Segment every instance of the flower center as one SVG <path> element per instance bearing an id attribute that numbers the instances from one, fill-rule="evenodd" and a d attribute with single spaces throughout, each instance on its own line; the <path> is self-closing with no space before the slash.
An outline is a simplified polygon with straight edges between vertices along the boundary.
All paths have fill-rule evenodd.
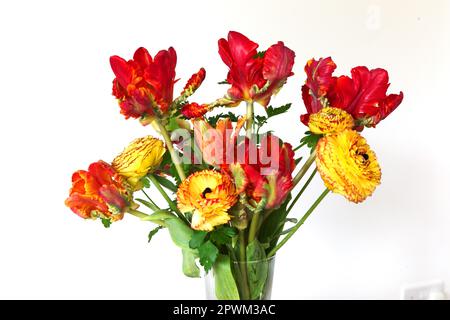
<path id="1" fill-rule="evenodd" d="M 367 161 L 369 158 L 369 156 L 365 153 L 361 154 L 361 155 L 364 159 L 365 160 Z"/>
<path id="2" fill-rule="evenodd" d="M 212 189 L 208 187 L 207 188 L 206 187 L 202 193 L 202 197 L 205 198 L 207 194 L 212 192 Z"/>

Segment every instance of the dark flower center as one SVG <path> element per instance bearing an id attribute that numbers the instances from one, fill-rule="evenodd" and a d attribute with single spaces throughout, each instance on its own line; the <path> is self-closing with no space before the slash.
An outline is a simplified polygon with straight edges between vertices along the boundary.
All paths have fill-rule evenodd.
<path id="1" fill-rule="evenodd" d="M 202 193 L 202 197 L 204 198 L 207 196 L 205 195 L 212 192 L 212 189 L 208 187 L 207 188 L 206 187 Z"/>
<path id="2" fill-rule="evenodd" d="M 364 160 L 368 161 L 366 160 L 369 160 L 369 156 L 365 153 L 361 155 L 364 159 Z"/>

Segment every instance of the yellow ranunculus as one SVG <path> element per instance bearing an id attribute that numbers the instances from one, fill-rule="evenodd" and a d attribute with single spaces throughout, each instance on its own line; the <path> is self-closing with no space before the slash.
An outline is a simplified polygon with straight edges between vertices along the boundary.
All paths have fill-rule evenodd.
<path id="1" fill-rule="evenodd" d="M 237 202 L 237 196 L 235 187 L 229 175 L 212 170 L 205 170 L 194 173 L 181 183 L 177 192 L 177 201 L 178 207 L 182 213 L 192 212 L 192 216 L 191 227 L 196 230 L 211 231 L 217 226 L 227 223 L 231 218 L 227 211 Z"/>
<path id="2" fill-rule="evenodd" d="M 319 140 L 316 149 L 317 156 L 316 160 L 317 168 L 327 188 L 336 193 L 343 195 L 349 200 L 356 203 L 361 202 L 373 193 L 376 187 L 380 184 L 381 176 L 381 170 L 376 158 L 376 154 L 372 151 L 364 138 L 354 130 L 346 130 L 339 133 L 325 136 Z"/>
<path id="3" fill-rule="evenodd" d="M 165 151 L 164 143 L 160 140 L 150 136 L 136 139 L 119 155 L 113 160 L 112 165 L 115 170 L 122 176 L 125 177 L 130 185 L 135 191 L 141 189 L 143 186 L 140 180 L 150 172 L 151 172 L 157 168 L 161 162 Z"/>
<path id="4" fill-rule="evenodd" d="M 317 134 L 329 134 L 338 133 L 343 131 L 347 129 L 352 129 L 354 126 L 354 121 L 351 115 L 345 111 L 341 109 L 331 107 L 327 107 L 322 109 L 318 112 L 310 115 L 308 125 L 312 133 Z"/>

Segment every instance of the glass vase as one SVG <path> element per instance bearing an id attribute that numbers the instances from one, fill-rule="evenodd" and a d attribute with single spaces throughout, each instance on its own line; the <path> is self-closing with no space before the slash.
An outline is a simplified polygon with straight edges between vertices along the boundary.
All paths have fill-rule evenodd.
<path id="1" fill-rule="evenodd" d="M 228 258 L 224 259 L 222 267 L 215 267 L 205 275 L 206 298 L 209 300 L 270 300 L 271 298 L 273 280 L 275 264 L 275 256 L 267 259 L 255 261 L 233 261 Z M 224 269 L 231 270 L 228 278 Z"/>

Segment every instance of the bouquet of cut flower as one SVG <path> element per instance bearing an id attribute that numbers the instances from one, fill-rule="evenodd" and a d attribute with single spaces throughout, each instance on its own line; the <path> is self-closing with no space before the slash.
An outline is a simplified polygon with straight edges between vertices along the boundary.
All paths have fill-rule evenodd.
<path id="1" fill-rule="evenodd" d="M 220 57 L 230 70 L 223 84 L 229 86 L 225 95 L 210 103 L 191 102 L 191 97 L 201 85 L 206 75 L 203 67 L 189 79 L 178 97 L 174 98 L 176 51 L 172 48 L 160 51 L 153 58 L 145 48 L 138 48 L 131 61 L 112 55 L 110 62 L 114 74 L 113 95 L 117 98 L 121 113 L 127 118 L 139 119 L 142 125 L 151 125 L 163 140 L 150 136 L 136 139 L 110 163 L 99 161 L 92 163 L 87 170 L 76 171 L 72 177 L 72 188 L 65 204 L 82 219 L 99 219 L 106 228 L 128 214 L 155 225 L 149 234 L 149 241 L 160 230 L 167 229 L 174 243 L 182 251 L 182 270 L 187 277 L 200 277 L 200 265 L 208 276 L 210 298 L 255 300 L 270 298 L 275 255 L 300 227 L 330 191 L 341 195 L 355 203 L 364 201 L 380 183 L 381 171 L 376 156 L 360 133 L 366 128 L 374 127 L 396 109 L 403 99 L 403 93 L 386 95 L 389 85 L 388 74 L 385 70 L 356 67 L 351 70 L 351 76 L 334 76 L 335 64 L 331 58 L 310 59 L 305 66 L 306 80 L 300 91 L 307 111 L 299 120 L 309 129 L 294 148 L 271 132 L 265 132 L 264 127 L 272 118 L 289 111 L 291 104 L 275 107 L 268 103 L 293 74 L 295 53 L 280 41 L 264 51 L 257 51 L 259 45 L 237 32 L 230 32 L 227 39 L 218 40 Z M 325 189 L 302 217 L 298 219 L 288 216 L 318 171 L 325 185 Z M 239 108 L 244 101 L 247 109 L 238 116 L 231 112 L 209 113 L 218 108 Z M 297 154 L 301 148 L 310 148 L 307 160 Z M 160 194 L 166 203 L 155 202 L 155 193 Z M 258 116 L 253 110 L 262 106 Z M 302 181 L 309 171 L 309 177 Z"/>

